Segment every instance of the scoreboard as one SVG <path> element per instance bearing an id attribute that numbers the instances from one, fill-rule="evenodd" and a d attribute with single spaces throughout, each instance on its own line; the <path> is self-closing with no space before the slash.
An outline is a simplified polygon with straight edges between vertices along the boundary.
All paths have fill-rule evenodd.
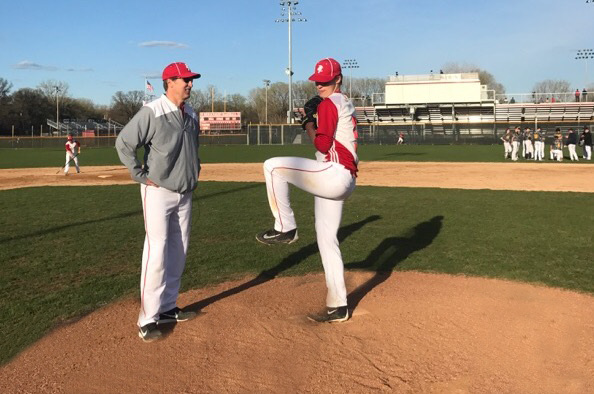
<path id="1" fill-rule="evenodd" d="M 199 112 L 200 122 L 200 130 L 204 131 L 237 130 L 241 130 L 241 112 Z"/>

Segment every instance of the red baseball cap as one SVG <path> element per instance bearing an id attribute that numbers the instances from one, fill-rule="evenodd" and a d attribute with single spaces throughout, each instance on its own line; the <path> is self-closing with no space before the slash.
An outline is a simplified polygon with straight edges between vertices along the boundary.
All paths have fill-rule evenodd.
<path id="1" fill-rule="evenodd" d="M 181 78 L 200 78 L 201 74 L 191 72 L 191 71 L 184 62 L 176 62 L 168 65 L 163 71 L 162 75 L 162 79 L 165 80 L 176 77 Z"/>
<path id="2" fill-rule="evenodd" d="M 341 74 L 341 67 L 339 63 L 334 59 L 330 58 L 325 58 L 316 63 L 315 67 L 314 72 L 308 79 L 312 81 L 325 83 L 333 80 L 336 76 Z"/>

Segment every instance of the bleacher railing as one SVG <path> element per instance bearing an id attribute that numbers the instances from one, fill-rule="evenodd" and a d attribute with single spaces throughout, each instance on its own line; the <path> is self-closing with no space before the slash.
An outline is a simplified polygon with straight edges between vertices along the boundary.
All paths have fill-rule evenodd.
<path id="1" fill-rule="evenodd" d="M 594 102 L 594 93 L 592 93 L 580 91 L 578 95 L 574 92 L 560 92 L 538 93 L 513 93 L 499 94 L 495 95 L 495 99 L 498 104 L 530 103 L 534 104 L 551 103 L 591 102 Z"/>

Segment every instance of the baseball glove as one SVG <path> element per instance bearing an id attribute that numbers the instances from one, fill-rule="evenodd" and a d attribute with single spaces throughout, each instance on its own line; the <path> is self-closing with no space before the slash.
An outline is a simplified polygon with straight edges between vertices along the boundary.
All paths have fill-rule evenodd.
<path id="1" fill-rule="evenodd" d="M 304 111 L 305 115 L 302 121 L 302 128 L 305 130 L 307 123 L 313 122 L 315 127 L 317 127 L 317 107 L 323 100 L 321 97 L 316 95 L 304 104 Z"/>

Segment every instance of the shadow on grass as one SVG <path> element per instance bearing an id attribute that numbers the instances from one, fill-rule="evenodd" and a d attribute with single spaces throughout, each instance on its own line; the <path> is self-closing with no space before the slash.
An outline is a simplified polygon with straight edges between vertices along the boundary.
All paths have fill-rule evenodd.
<path id="1" fill-rule="evenodd" d="M 67 229 L 71 229 L 75 227 L 81 226 L 114 220 L 126 218 L 138 215 L 142 215 L 143 211 L 141 209 L 118 214 L 116 215 L 98 219 L 69 223 L 26 234 L 10 237 L 0 238 L 0 244 L 4 243 L 48 234 L 58 232 Z M 208 194 L 201 196 L 197 196 L 196 193 L 193 197 L 193 201 L 199 200 L 203 200 L 224 195 L 259 187 L 262 187 L 263 184 L 251 184 L 227 190 Z"/>
<path id="2" fill-rule="evenodd" d="M 303 247 L 297 251 L 284 258 L 279 264 L 269 269 L 263 271 L 256 277 L 240 285 L 228 290 L 224 291 L 219 294 L 212 296 L 189 305 L 184 309 L 197 312 L 209 305 L 218 301 L 267 282 L 275 278 L 276 276 L 303 261 L 310 256 L 318 253 L 318 247 L 316 241 Z M 381 217 L 377 215 L 372 215 L 365 219 L 360 221 L 343 227 L 339 229 L 338 237 L 340 243 L 349 236 L 360 229 L 367 224 L 380 219 Z"/>
<path id="3" fill-rule="evenodd" d="M 345 269 L 368 269 L 374 266 L 376 272 L 374 276 L 351 292 L 348 296 L 347 301 L 350 309 L 355 310 L 361 300 L 373 289 L 388 279 L 392 274 L 394 268 L 414 252 L 419 251 L 429 246 L 438 235 L 442 227 L 443 216 L 435 216 L 429 220 L 421 223 L 411 229 L 408 235 L 403 237 L 392 237 L 384 239 L 363 261 L 350 263 L 345 265 Z"/>

